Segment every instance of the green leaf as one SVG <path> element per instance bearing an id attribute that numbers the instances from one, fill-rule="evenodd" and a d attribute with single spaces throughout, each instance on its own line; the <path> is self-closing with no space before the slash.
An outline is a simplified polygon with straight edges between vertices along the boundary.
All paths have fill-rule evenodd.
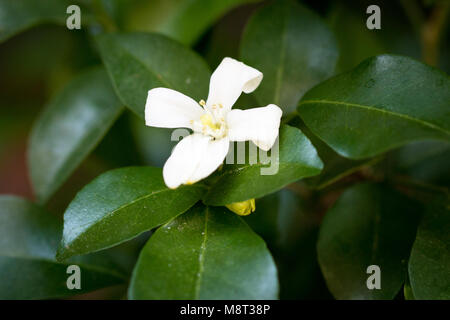
<path id="1" fill-rule="evenodd" d="M 391 28 L 383 28 L 374 32 L 366 27 L 366 19 L 361 19 L 361 12 L 364 10 L 363 5 L 356 7 L 350 3 L 338 2 L 334 2 L 329 13 L 329 18 L 330 26 L 335 33 L 339 48 L 340 53 L 336 69 L 339 73 L 353 68 L 364 60 L 374 55 L 382 54 L 386 52 L 392 52 L 399 51 L 392 47 L 388 48 L 383 41 L 389 33 L 393 33 Z M 400 30 L 396 26 L 395 31 Z M 403 34 L 397 36 L 400 38 Z"/>
<path id="2" fill-rule="evenodd" d="M 253 198 L 257 198 L 276 191 L 288 184 L 309 176 L 317 175 L 321 171 L 323 164 L 318 156 L 315 148 L 303 133 L 298 129 L 285 125 L 280 128 L 279 139 L 279 152 L 277 152 L 277 144 L 273 147 L 269 156 L 270 164 L 265 164 L 261 160 L 252 165 L 249 160 L 244 164 L 225 165 L 222 172 L 219 172 L 219 176 L 203 199 L 206 204 L 213 205 L 224 205 Z M 268 171 L 264 175 L 264 170 Z"/>
<path id="3" fill-rule="evenodd" d="M 450 300 L 450 208 L 442 205 L 434 204 L 428 208 L 428 209 L 418 229 L 417 236 L 413 246 L 409 263 L 409 274 L 410 282 L 415 299 L 435 300 L 439 299 L 446 300 Z"/>
<path id="4" fill-rule="evenodd" d="M 0 284 L 0 299 L 35 299 L 54 298 L 83 293 L 108 286 L 126 282 L 124 273 L 107 260 L 93 256 L 81 257 L 75 261 L 64 263 L 59 263 L 54 260 L 55 251 L 60 237 L 61 224 L 56 218 L 35 205 L 22 198 L 2 195 L 0 199 L 0 273 L 2 277 Z M 69 290 L 66 285 L 67 278 L 71 275 L 66 273 L 67 267 L 72 264 L 78 264 L 81 270 L 81 290 Z"/>
<path id="5" fill-rule="evenodd" d="M 299 100 L 308 89 L 332 75 L 338 58 L 337 44 L 332 33 L 319 16 L 294 1 L 284 0 L 286 1 L 277 1 L 270 5 L 264 7 L 255 13 L 246 27 L 241 46 L 241 57 L 244 62 L 260 70 L 264 75 L 264 80 L 254 94 L 262 105 L 273 103 L 279 105 L 285 112 L 294 110 Z"/>
<path id="6" fill-rule="evenodd" d="M 327 212 L 321 226 L 317 250 L 320 267 L 331 292 L 336 299 L 393 299 L 402 287 L 406 277 L 406 262 L 414 239 L 420 207 L 410 200 L 384 186 L 368 184 L 360 184 L 346 190 L 331 209 Z M 367 268 L 372 265 L 380 266 L 381 289 L 368 289 L 366 282 L 373 273 L 366 273 Z"/>
<path id="7" fill-rule="evenodd" d="M 153 31 L 164 34 L 188 45 L 194 43 L 205 31 L 209 27 L 218 19 L 228 11 L 242 4 L 254 2 L 258 2 L 259 0 L 192 0 L 187 1 L 171 0 L 154 0 L 152 1 L 141 1 L 134 5 L 127 15 L 127 29 L 143 31 Z"/>
<path id="8" fill-rule="evenodd" d="M 69 16 L 66 12 L 68 6 L 77 1 L 59 0 L 47 0 L 43 1 L 29 0 L 0 0 L 0 42 L 3 42 L 16 34 L 26 29 L 39 24 L 48 23 L 53 23 L 65 25 L 66 20 Z M 83 7 L 82 12 L 82 24 L 84 25 L 85 19 L 89 16 L 88 14 L 84 15 L 87 9 Z"/>
<path id="9" fill-rule="evenodd" d="M 136 265 L 129 288 L 129 298 L 134 299 L 276 299 L 278 294 L 277 271 L 272 258 L 263 241 L 243 222 L 241 218 L 224 208 L 213 208 L 199 205 L 157 230 L 143 249 Z"/>
<path id="10" fill-rule="evenodd" d="M 31 135 L 28 156 L 28 162 L 32 184 L 37 197 L 40 202 L 45 202 L 64 182 L 100 141 L 115 121 L 122 110 L 121 104 L 116 96 L 106 73 L 103 69 L 94 69 L 80 75 L 73 80 L 60 92 L 55 96 L 34 124 Z"/>
<path id="11" fill-rule="evenodd" d="M 112 170 L 99 176 L 81 190 L 70 204 L 64 215 L 64 226 L 63 237 L 57 255 L 57 260 L 64 260 L 74 255 L 78 255 L 100 250 L 110 247 L 130 239 L 142 233 L 165 223 L 171 219 L 184 212 L 200 199 L 204 189 L 200 183 L 190 186 L 183 186 L 174 190 L 167 188 L 163 181 L 161 169 L 152 167 L 129 167 Z"/>
<path id="12" fill-rule="evenodd" d="M 339 75 L 320 84 L 309 91 L 299 103 L 298 110 L 305 124 L 318 136 L 342 156 L 357 159 L 370 157 L 415 140 L 436 139 L 450 140 L 450 114 L 448 110 L 448 101 L 450 101 L 450 80 L 444 73 L 408 58 L 394 55 L 381 55 L 366 60 L 350 72 Z"/>
<path id="13" fill-rule="evenodd" d="M 124 104 L 140 116 L 144 117 L 144 109 L 148 90 L 157 87 L 165 87 L 179 91 L 198 101 L 205 98 L 208 93 L 208 89 L 210 74 L 209 67 L 197 54 L 180 44 L 161 35 L 148 33 L 125 33 L 115 34 L 104 34 L 97 37 L 97 41 L 103 61 L 108 71 L 118 95 Z"/>

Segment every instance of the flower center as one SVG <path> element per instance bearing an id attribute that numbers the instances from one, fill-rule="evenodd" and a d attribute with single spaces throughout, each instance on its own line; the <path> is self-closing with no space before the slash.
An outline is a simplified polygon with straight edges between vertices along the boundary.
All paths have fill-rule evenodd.
<path id="1" fill-rule="evenodd" d="M 226 136 L 227 132 L 227 126 L 225 120 L 225 113 L 221 104 L 217 105 L 213 105 L 209 108 L 206 107 L 204 100 L 201 100 L 199 104 L 205 109 L 205 113 L 201 116 L 199 120 L 193 122 L 193 130 L 196 132 L 211 136 L 215 139 L 220 139 Z"/>

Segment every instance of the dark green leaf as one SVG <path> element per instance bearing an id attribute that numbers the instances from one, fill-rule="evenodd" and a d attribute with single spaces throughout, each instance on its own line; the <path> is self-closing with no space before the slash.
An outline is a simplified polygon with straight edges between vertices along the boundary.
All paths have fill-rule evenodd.
<path id="1" fill-rule="evenodd" d="M 37 197 L 41 202 L 45 202 L 63 183 L 99 142 L 114 122 L 122 110 L 121 104 L 116 96 L 106 73 L 103 69 L 94 69 L 79 76 L 70 82 L 60 93 L 55 96 L 35 123 L 31 135 L 28 156 L 31 180 Z"/>
<path id="2" fill-rule="evenodd" d="M 338 72 L 342 72 L 347 71 L 353 68 L 364 60 L 374 55 L 382 54 L 386 52 L 392 52 L 393 47 L 388 49 L 383 41 L 383 37 L 388 33 L 392 33 L 392 29 L 384 28 L 375 32 L 367 28 L 366 23 L 366 19 L 362 18 L 361 13 L 364 10 L 363 5 L 356 7 L 348 2 L 334 2 L 329 17 L 330 26 L 334 32 L 339 46 L 339 57 L 337 66 Z M 385 19 L 383 14 L 383 20 Z"/>
<path id="3" fill-rule="evenodd" d="M 143 31 L 153 31 L 167 35 L 187 45 L 194 43 L 210 25 L 228 11 L 233 8 L 245 3 L 260 1 L 258 0 L 192 0 L 188 1 L 170 0 L 155 0 L 151 1 L 141 1 L 134 5 L 129 12 L 127 26 L 128 29 Z"/>
<path id="4" fill-rule="evenodd" d="M 140 116 L 144 117 L 144 109 L 148 90 L 157 87 L 165 87 L 179 91 L 197 100 L 205 99 L 208 93 L 208 89 L 210 74 L 209 68 L 206 64 L 198 55 L 182 45 L 161 35 L 148 33 L 128 33 L 118 34 L 105 34 L 98 36 L 97 41 L 103 61 L 108 71 L 118 95 L 124 104 L 129 107 Z"/>
<path id="5" fill-rule="evenodd" d="M 57 260 L 64 260 L 71 256 L 83 254 L 107 248 L 128 240 L 143 232 L 165 223 L 174 217 L 185 211 L 201 198 L 204 189 L 200 183 L 190 186 L 183 186 L 174 190 L 167 188 L 163 181 L 161 169 L 152 167 L 129 167 L 114 170 L 104 173 L 82 189 L 68 207 L 64 215 L 64 227 L 63 238 L 58 251 Z"/>
<path id="6" fill-rule="evenodd" d="M 448 206 L 433 204 L 427 211 L 419 227 L 416 239 L 413 246 L 409 263 L 409 276 L 413 294 L 416 299 L 437 300 L 435 299 L 450 300 L 450 294 L 450 211 Z"/>
<path id="7" fill-rule="evenodd" d="M 298 192 L 291 190 L 300 184 L 294 184 L 275 193 L 256 200 L 256 211 L 248 216 L 243 217 L 244 221 L 248 223 L 250 227 L 264 239 L 274 256 L 278 270 L 280 286 L 280 299 L 314 299 L 328 297 L 329 293 L 323 280 L 317 260 L 316 246 L 320 216 L 310 208 L 306 197 L 300 196 Z"/>
<path id="8" fill-rule="evenodd" d="M 290 183 L 305 177 L 316 175 L 321 171 L 323 165 L 313 145 L 299 129 L 284 125 L 280 128 L 279 139 L 279 153 L 276 152 L 276 145 L 272 148 L 270 157 L 270 164 L 265 164 L 260 161 L 254 164 L 250 164 L 248 160 L 246 164 L 225 165 L 217 180 L 205 196 L 204 202 L 211 205 L 224 205 L 253 198 L 257 198 L 278 190 Z M 268 167 L 273 168 L 269 170 L 277 174 L 262 174 L 261 168 L 266 171 Z M 274 170 L 278 167 L 278 171 Z"/>
<path id="9" fill-rule="evenodd" d="M 199 205 L 156 231 L 142 251 L 133 274 L 129 290 L 129 298 L 134 299 L 276 299 L 278 294 L 277 271 L 272 258 L 263 241 L 243 222 L 241 218 L 224 208 L 213 208 Z"/>
<path id="10" fill-rule="evenodd" d="M 402 287 L 406 277 L 406 262 L 414 239 L 418 217 L 418 205 L 387 187 L 368 184 L 361 184 L 346 190 L 331 209 L 327 212 L 320 230 L 318 245 L 318 256 L 323 275 L 332 294 L 338 299 L 393 299 Z M 372 265 L 380 266 L 381 289 L 368 289 L 366 282 L 372 273 L 366 274 L 367 268 Z"/>
<path id="11" fill-rule="evenodd" d="M 4 41 L 16 34 L 30 27 L 44 23 L 50 23 L 65 24 L 66 20 L 69 16 L 66 12 L 67 8 L 72 4 L 76 4 L 76 1 L 60 0 L 46 0 L 42 1 L 30 0 L 0 0 L 0 42 Z M 88 15 L 85 16 L 86 11 L 84 7 L 82 10 L 82 24 L 84 25 L 85 19 Z"/>
<path id="12" fill-rule="evenodd" d="M 405 57 L 390 55 L 382 55 L 366 60 L 350 72 L 342 74 L 324 82 L 310 90 L 299 103 L 298 110 L 305 124 L 318 136 L 337 152 L 346 157 L 358 159 L 372 156 L 415 140 L 434 139 L 450 140 L 450 115 L 448 109 L 450 98 L 450 81 L 447 75 L 437 70 Z"/>
<path id="13" fill-rule="evenodd" d="M 338 58 L 338 52 L 336 42 L 333 35 L 321 18 L 314 13 L 293 1 L 286 0 L 276 2 L 261 9 L 252 17 L 245 31 L 241 46 L 241 56 L 243 61 L 264 73 L 264 80 L 254 95 L 263 106 L 272 103 L 279 105 L 285 111 L 293 111 L 299 100 L 308 89 L 332 75 Z"/>
<path id="14" fill-rule="evenodd" d="M 95 256 L 85 256 L 73 261 L 65 263 L 59 263 L 54 260 L 55 252 L 60 237 L 61 223 L 53 216 L 26 200 L 13 196 L 0 196 L 0 273 L 2 277 L 0 284 L 0 299 L 36 299 L 53 298 L 78 294 L 94 290 L 100 288 L 125 282 L 125 274 L 109 261 Z M 67 267 L 72 264 L 78 264 L 81 270 L 81 290 L 69 290 L 66 285 L 67 278 L 71 275 L 66 273 Z"/>
<path id="15" fill-rule="evenodd" d="M 412 143 L 400 148 L 394 152 L 393 156 L 395 159 L 396 171 L 406 175 L 418 181 L 450 187 L 450 164 L 448 160 L 450 157 L 450 143 L 445 141 L 420 141 L 418 142 Z"/>

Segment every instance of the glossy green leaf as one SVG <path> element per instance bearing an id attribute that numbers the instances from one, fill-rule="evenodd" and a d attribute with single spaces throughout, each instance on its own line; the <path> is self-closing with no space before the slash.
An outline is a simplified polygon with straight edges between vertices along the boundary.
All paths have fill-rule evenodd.
<path id="1" fill-rule="evenodd" d="M 148 33 L 125 33 L 115 34 L 104 34 L 97 37 L 97 41 L 103 61 L 108 71 L 118 95 L 124 104 L 140 116 L 144 117 L 144 109 L 148 90 L 157 87 L 165 87 L 179 91 L 198 101 L 207 98 L 210 74 L 209 68 L 203 60 L 198 55 L 182 45 L 161 35 Z"/>
<path id="2" fill-rule="evenodd" d="M 95 147 L 113 124 L 122 110 L 121 104 L 116 96 L 106 73 L 103 69 L 94 69 L 80 75 L 73 80 L 59 93 L 55 96 L 34 124 L 30 140 L 28 156 L 28 162 L 32 184 L 36 195 L 40 202 L 45 202 L 58 189 L 76 168 Z"/>
<path id="3" fill-rule="evenodd" d="M 450 98 L 450 80 L 444 73 L 408 58 L 394 55 L 380 55 L 366 60 L 350 72 L 339 75 L 320 84 L 309 91 L 299 103 L 298 110 L 305 124 L 318 136 L 342 156 L 357 159 L 370 157 L 415 140 L 433 139 L 450 140 L 450 114 L 448 110 Z"/>
<path id="4" fill-rule="evenodd" d="M 200 199 L 204 189 L 200 183 L 190 186 L 183 186 L 173 190 L 167 188 L 163 181 L 161 169 L 152 167 L 128 167 L 112 170 L 99 176 L 81 190 L 69 205 L 64 215 L 64 226 L 63 237 L 57 255 L 58 260 L 64 260 L 71 256 L 83 254 L 107 248 L 128 240 L 142 233 L 165 223 L 171 219 L 184 212 Z"/>
<path id="5" fill-rule="evenodd" d="M 127 29 L 142 31 L 153 31 L 164 34 L 188 45 L 194 43 L 205 31 L 210 26 L 225 13 L 233 8 L 245 3 L 256 2 L 261 0 L 187 0 L 183 1 L 175 0 L 154 0 L 150 1 L 139 1 L 132 6 L 127 15 Z"/>
<path id="6" fill-rule="evenodd" d="M 28 28 L 39 24 L 48 23 L 55 23 L 65 25 L 66 20 L 69 16 L 66 12 L 68 6 L 75 4 L 79 5 L 78 1 L 60 0 L 46 0 L 42 1 L 30 0 L 0 0 L 0 42 L 4 41 L 18 33 Z M 84 26 L 85 18 L 88 18 L 86 9 L 84 6 L 82 10 L 83 16 L 82 23 Z"/>
<path id="7" fill-rule="evenodd" d="M 276 299 L 278 292 L 277 271 L 272 258 L 263 241 L 243 222 L 241 218 L 224 208 L 215 208 L 199 205 L 157 230 L 143 249 L 136 265 L 129 288 L 129 298 L 134 299 Z"/>
<path id="8" fill-rule="evenodd" d="M 412 291 L 416 299 L 437 300 L 450 300 L 450 211 L 448 206 L 433 204 L 427 211 L 418 229 L 417 236 L 412 249 L 409 264 L 409 275 Z"/>
<path id="9" fill-rule="evenodd" d="M 380 186 L 368 184 L 360 184 L 346 190 L 337 201 L 335 205 L 327 212 L 321 226 L 317 250 L 321 269 L 331 293 L 338 299 L 393 299 L 402 287 L 406 278 L 407 260 L 415 235 L 420 207 L 410 200 L 384 186 Z M 380 269 L 381 289 L 368 289 L 366 282 L 373 272 L 367 273 L 367 268 L 372 265 L 377 265 Z"/>
<path id="10" fill-rule="evenodd" d="M 285 125 L 280 128 L 278 143 L 278 148 L 279 152 L 277 152 L 277 145 L 274 145 L 268 157 L 269 163 L 265 164 L 260 160 L 252 165 L 248 158 L 245 164 L 224 165 L 223 171 L 218 174 L 219 176 L 203 199 L 206 204 L 215 205 L 223 205 L 253 198 L 257 198 L 278 190 L 288 184 L 303 178 L 316 175 L 321 171 L 323 165 L 314 147 L 308 139 L 299 129 Z M 238 155 L 239 149 L 235 148 Z"/>
<path id="11" fill-rule="evenodd" d="M 255 92 L 255 96 L 262 105 L 273 103 L 278 105 L 285 111 L 293 111 L 301 97 L 308 89 L 332 75 L 337 61 L 338 55 L 337 45 L 333 35 L 325 23 L 319 16 L 294 1 L 285 0 L 276 2 L 262 8 L 253 15 L 245 31 L 241 46 L 241 57 L 244 62 L 260 70 L 264 75 L 264 80 Z"/>
<path id="12" fill-rule="evenodd" d="M 99 259 L 94 256 L 85 256 L 66 263 L 57 263 L 54 258 L 60 236 L 61 224 L 55 217 L 33 204 L 19 197 L 2 195 L 0 199 L 0 273 L 2 277 L 0 283 L 0 299 L 35 299 L 54 298 L 78 294 L 104 287 L 126 282 L 126 275 L 107 259 Z M 79 265 L 81 272 L 81 290 L 69 290 L 66 285 L 67 278 L 71 275 L 66 272 L 67 267 L 72 264 Z"/>

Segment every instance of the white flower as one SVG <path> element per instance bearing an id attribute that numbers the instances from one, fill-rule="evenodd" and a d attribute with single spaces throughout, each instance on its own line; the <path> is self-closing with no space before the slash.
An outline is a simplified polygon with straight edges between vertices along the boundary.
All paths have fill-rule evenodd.
<path id="1" fill-rule="evenodd" d="M 182 184 L 192 184 L 208 176 L 220 166 L 228 153 L 230 141 L 244 141 L 251 140 L 260 148 L 266 151 L 272 147 L 278 135 L 282 111 L 278 106 L 271 104 L 265 107 L 256 108 L 245 110 L 230 110 L 242 92 L 251 93 L 257 88 L 263 78 L 263 74 L 257 70 L 231 58 L 224 58 L 212 75 L 210 80 L 209 93 L 206 103 L 202 100 L 198 103 L 182 93 L 166 88 L 155 88 L 149 91 L 145 108 L 145 117 L 146 125 L 155 127 L 170 128 L 186 127 L 193 130 L 192 134 L 182 139 L 175 147 L 171 155 L 164 165 L 163 172 L 164 181 L 169 188 L 176 188 Z"/>

